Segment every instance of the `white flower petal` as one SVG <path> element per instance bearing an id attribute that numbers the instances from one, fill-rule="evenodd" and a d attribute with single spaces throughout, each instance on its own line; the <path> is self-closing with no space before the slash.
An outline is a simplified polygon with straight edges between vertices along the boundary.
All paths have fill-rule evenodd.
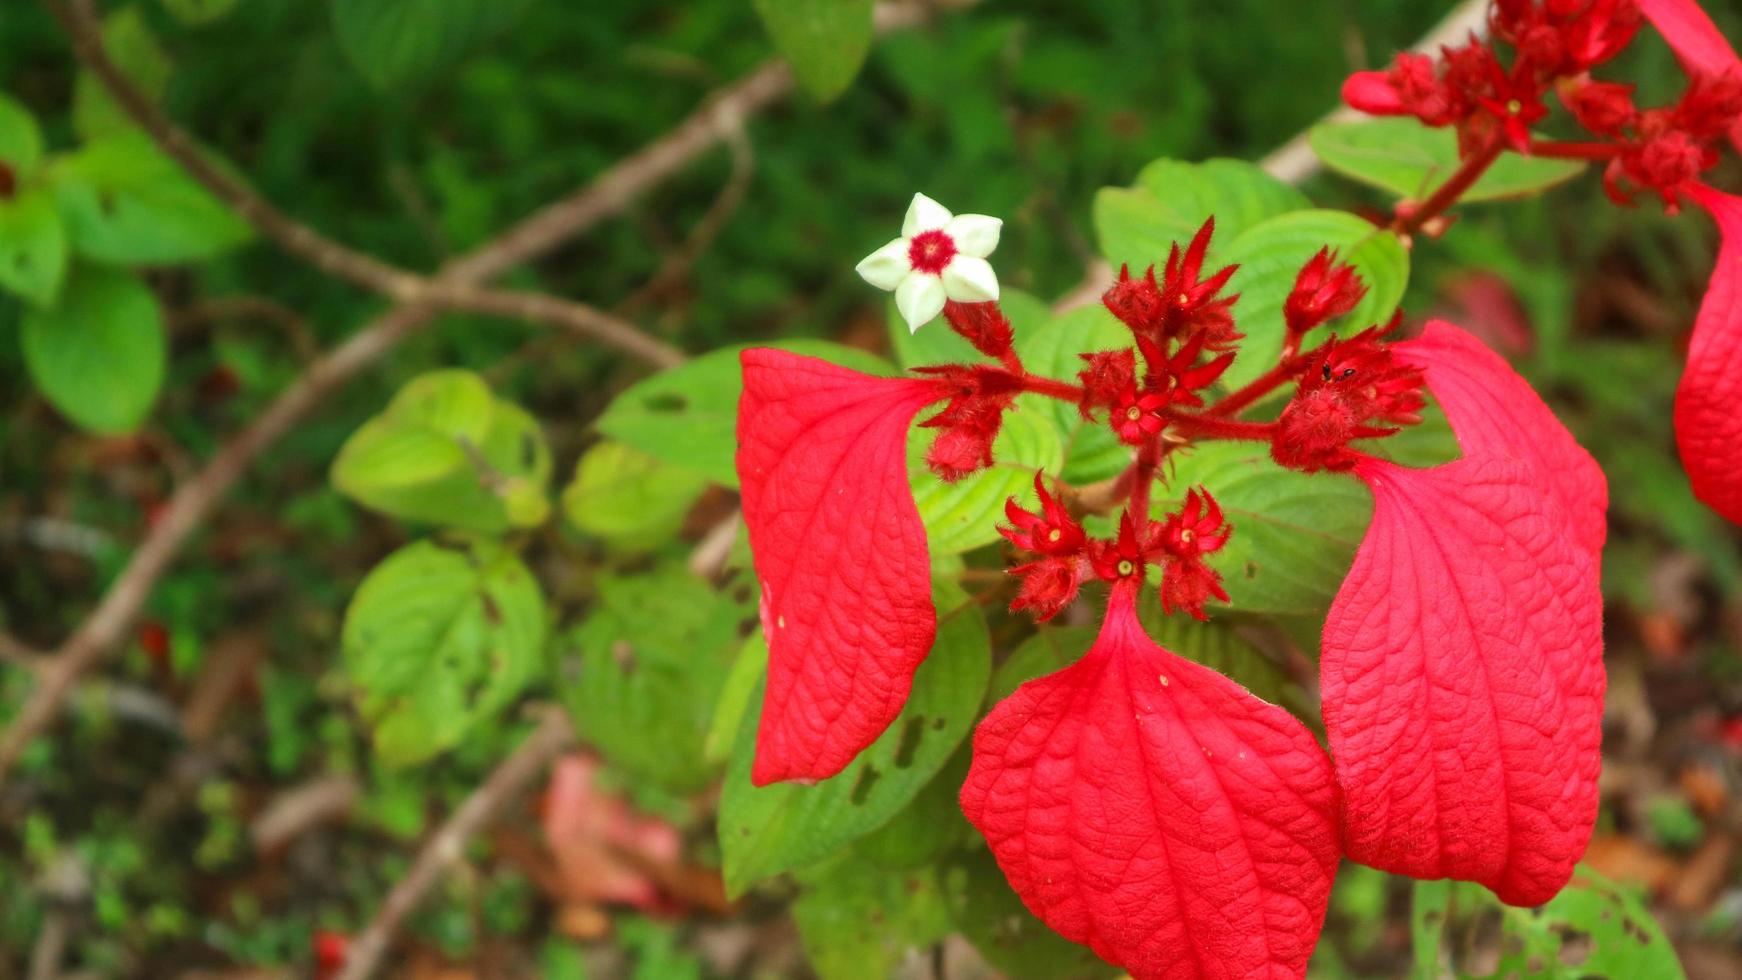
<path id="1" fill-rule="evenodd" d="M 941 274 L 941 283 L 948 298 L 963 303 L 977 303 L 997 300 L 999 296 L 999 285 L 994 271 L 985 259 L 967 255 L 957 254 Z"/>
<path id="2" fill-rule="evenodd" d="M 902 235 L 908 238 L 925 231 L 941 229 L 952 220 L 952 213 L 934 200 L 921 193 L 916 193 L 906 214 L 902 228 Z"/>
<path id="3" fill-rule="evenodd" d="M 909 325 L 910 333 L 915 333 L 918 329 L 938 316 L 945 304 L 945 289 L 938 276 L 913 271 L 898 286 L 895 296 L 898 310 Z"/>
<path id="4" fill-rule="evenodd" d="M 894 290 L 911 270 L 908 239 L 897 238 L 864 258 L 855 268 L 856 272 L 869 283 L 882 290 Z"/>
<path id="5" fill-rule="evenodd" d="M 998 244 L 1002 223 L 1001 219 L 985 215 L 965 214 L 952 218 L 943 230 L 951 237 L 960 254 L 983 259 L 990 255 Z"/>

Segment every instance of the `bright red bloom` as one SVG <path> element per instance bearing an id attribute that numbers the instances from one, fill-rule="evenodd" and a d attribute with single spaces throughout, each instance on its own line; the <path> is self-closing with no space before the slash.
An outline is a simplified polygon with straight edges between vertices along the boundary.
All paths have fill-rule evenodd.
<path id="1" fill-rule="evenodd" d="M 1604 475 L 1594 459 L 1575 440 L 1531 387 L 1499 356 L 1466 331 L 1442 321 L 1429 322 L 1419 338 L 1392 345 L 1399 362 L 1418 368 L 1447 416 L 1465 456 L 1508 455 L 1535 468 L 1539 487 L 1559 503 L 1569 522 L 1572 539 L 1594 558 L 1601 552 L 1606 535 L 1607 486 Z"/>
<path id="2" fill-rule="evenodd" d="M 1141 278 L 1132 279 L 1128 265 L 1122 264 L 1118 278 L 1103 296 L 1103 305 L 1136 334 L 1158 336 L 1164 331 L 1167 305 L 1156 279 L 1153 265 L 1149 267 Z"/>
<path id="3" fill-rule="evenodd" d="M 974 735 L 972 766 L 960 796 L 964 813 L 987 839 L 1001 868 L 1028 908 L 1055 930 L 1142 979 L 1302 976 L 1321 927 L 1338 859 L 1338 801 L 1329 762 L 1308 729 L 1284 710 L 1254 697 L 1231 679 L 1159 647 L 1144 634 L 1135 614 L 1136 583 L 1115 583 L 1102 633 L 1082 660 L 1059 672 L 1030 681 L 993 709 Z"/>
<path id="4" fill-rule="evenodd" d="M 1415 424 L 1425 403 L 1420 391 L 1422 376 L 1418 370 L 1395 360 L 1390 346 L 1382 341 L 1380 328 L 1371 328 L 1349 339 L 1326 344 L 1300 381 L 1296 395 L 1281 415 L 1270 451 L 1277 464 L 1311 473 L 1321 469 L 1346 470 L 1354 465 L 1358 455 L 1348 448 L 1350 441 L 1392 435 L 1397 429 L 1373 423 Z"/>
<path id="5" fill-rule="evenodd" d="M 1135 384 L 1131 384 L 1120 394 L 1111 407 L 1110 420 L 1114 432 L 1123 442 L 1133 445 L 1141 445 L 1160 432 L 1165 426 L 1165 421 L 1158 413 L 1169 404 L 1169 398 L 1164 392 L 1153 389 L 1139 390 Z"/>
<path id="6" fill-rule="evenodd" d="M 1084 396 L 1078 407 L 1085 418 L 1089 418 L 1096 407 L 1111 408 L 1125 391 L 1134 387 L 1136 382 L 1135 354 L 1130 348 L 1079 355 L 1088 366 L 1077 375 L 1084 388 Z"/>
<path id="7" fill-rule="evenodd" d="M 1047 622 L 1075 600 L 1085 573 L 1083 560 L 1075 557 L 1046 557 L 1036 561 L 1013 567 L 1009 574 L 1020 576 L 1021 582 L 1018 592 L 1010 606 L 1012 613 L 1030 609 L 1037 622 Z"/>
<path id="8" fill-rule="evenodd" d="M 1226 603 L 1229 597 L 1221 585 L 1221 576 L 1203 562 L 1203 557 L 1223 548 L 1233 530 L 1226 524 L 1220 507 L 1208 490 L 1200 487 L 1188 492 L 1181 510 L 1168 516 L 1155 530 L 1155 544 L 1167 556 L 1159 592 L 1164 612 L 1171 614 L 1178 608 L 1201 620 L 1208 620 L 1202 607 L 1212 596 Z"/>
<path id="9" fill-rule="evenodd" d="M 907 480 L 906 445 L 909 426 L 920 409 L 948 394 L 936 380 L 875 378 L 819 360 L 776 350 L 752 349 L 741 353 L 744 387 L 739 407 L 737 464 L 746 524 L 762 589 L 761 618 L 771 657 L 752 779 L 758 786 L 786 779 L 817 780 L 836 774 L 888 726 L 906 701 L 913 672 L 932 646 L 936 628 L 926 536 Z"/>
<path id="10" fill-rule="evenodd" d="M 1378 868 L 1419 878 L 1451 878 L 1480 882 L 1511 905 L 1541 905 L 1566 884 L 1589 839 L 1596 818 L 1603 689 L 1601 606 L 1596 562 L 1567 534 L 1567 520 L 1539 472 L 1526 463 L 1491 455 L 1473 455 L 1423 471 L 1364 457 L 1355 470 L 1375 495 L 1374 518 L 1324 626 L 1321 661 L 1322 709 L 1344 799 L 1344 841 L 1351 858 Z"/>
<path id="11" fill-rule="evenodd" d="M 1121 518 L 1118 536 L 1114 541 L 1094 540 L 1090 546 L 1090 560 L 1095 573 L 1105 580 L 1115 583 L 1122 580 L 1141 581 L 1147 563 L 1145 555 L 1146 534 L 1139 534 L 1136 522 L 1128 511 Z"/>
<path id="12" fill-rule="evenodd" d="M 1742 523 L 1742 413 L 1737 410 L 1742 404 L 1742 199 L 1695 183 L 1687 193 L 1711 214 L 1721 234 L 1721 248 L 1695 323 L 1685 370 L 1677 389 L 1674 416 L 1678 450 L 1697 497 L 1732 522 Z"/>
<path id="13" fill-rule="evenodd" d="M 1062 499 L 1047 492 L 1041 474 L 1037 472 L 1033 481 L 1041 511 L 1037 514 L 1019 506 L 1014 497 L 1006 499 L 1005 512 L 1011 526 L 999 526 L 998 531 L 1018 548 L 1050 556 L 1074 555 L 1082 551 L 1086 538 L 1082 527 L 1068 512 Z"/>
<path id="14" fill-rule="evenodd" d="M 1239 267 L 1234 265 L 1224 267 L 1206 279 L 1201 278 L 1203 266 L 1214 231 L 1215 221 L 1213 216 L 1205 221 L 1182 254 L 1177 243 L 1171 247 L 1160 289 L 1164 304 L 1164 327 L 1158 340 L 1201 333 L 1205 337 L 1203 345 L 1212 350 L 1222 350 L 1242 337 L 1235 330 L 1230 307 L 1240 299 L 1238 294 L 1222 297 L 1218 295 Z"/>
<path id="15" fill-rule="evenodd" d="M 1369 291 L 1353 265 L 1339 262 L 1337 250 L 1326 247 L 1320 249 L 1300 270 L 1293 288 L 1284 303 L 1284 316 L 1289 335 L 1297 341 L 1301 335 L 1331 320 L 1351 312 Z"/>
<path id="16" fill-rule="evenodd" d="M 1499 127 L 1507 143 L 1517 152 L 1527 153 L 1530 140 L 1530 127 L 1547 115 L 1547 109 L 1541 101 L 1541 94 L 1536 84 L 1534 71 L 1528 59 L 1520 58 L 1511 72 L 1503 70 L 1491 54 L 1485 64 L 1489 74 L 1488 93 L 1476 95 L 1476 102 Z M 1488 122 L 1484 120 L 1477 120 L 1480 124 L 1472 131 L 1459 133 L 1467 154 L 1486 139 Z"/>
<path id="17" fill-rule="evenodd" d="M 1232 352 L 1225 353 L 1201 365 L 1196 363 L 1209 340 L 1208 334 L 1193 333 L 1171 357 L 1163 354 L 1162 345 L 1142 336 L 1136 337 L 1136 344 L 1146 363 L 1145 384 L 1152 390 L 1166 393 L 1167 403 L 1195 407 L 1204 404 L 1196 392 L 1214 384 L 1233 362 L 1236 355 Z"/>

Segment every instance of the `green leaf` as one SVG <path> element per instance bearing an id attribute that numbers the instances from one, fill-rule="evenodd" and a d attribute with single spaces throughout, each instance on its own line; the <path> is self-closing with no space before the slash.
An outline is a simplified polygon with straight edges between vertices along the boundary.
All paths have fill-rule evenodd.
<path id="1" fill-rule="evenodd" d="M 868 373 L 888 376 L 896 369 L 883 359 L 862 351 L 823 341 L 796 340 L 764 345 L 740 345 L 717 350 L 649 377 L 616 396 L 596 423 L 602 433 L 667 463 L 699 473 L 728 488 L 739 485 L 735 468 L 737 404 L 743 387 L 738 354 L 748 346 L 769 346 L 819 358 Z"/>
<path id="2" fill-rule="evenodd" d="M 740 595 L 720 592 L 679 565 L 665 565 L 646 575 L 600 578 L 597 604 L 584 623 L 570 634 L 566 645 L 572 650 L 559 665 L 564 675 L 560 692 L 579 733 L 611 763 L 637 779 L 650 781 L 678 793 L 699 789 L 714 775 L 715 765 L 706 758 L 705 744 L 716 707 L 740 647 L 742 623 L 755 617 L 755 591 L 745 587 Z"/>
<path id="3" fill-rule="evenodd" d="M 1503 954 L 1492 976 L 1633 977 L 1672 980 L 1686 977 L 1673 947 L 1637 895 L 1582 865 L 1571 884 L 1545 905 L 1532 909 L 1503 908 L 1505 932 L 1519 942 L 1502 946 Z M 1546 965 L 1547 971 L 1537 972 L 1537 964 Z"/>
<path id="4" fill-rule="evenodd" d="M 989 359 L 953 330 L 942 316 L 914 331 L 910 330 L 892 299 L 886 306 L 886 325 L 892 351 L 897 364 L 904 368 L 951 363 L 985 362 Z M 1047 322 L 1052 315 L 1048 304 L 1032 295 L 1013 289 L 1004 289 L 999 304 L 1009 321 L 1018 340 Z"/>
<path id="5" fill-rule="evenodd" d="M 880 980 L 899 975 L 901 963 L 918 955 L 951 932 L 951 917 L 937 869 L 926 867 L 892 871 L 850 854 L 805 877 L 806 889 L 791 908 L 805 949 L 807 962 L 821 980 Z"/>
<path id="6" fill-rule="evenodd" d="M 162 6 L 181 22 L 191 26 L 200 26 L 214 22 L 226 16 L 237 6 L 238 0 L 162 0 Z"/>
<path id="7" fill-rule="evenodd" d="M 15 170 L 19 176 L 27 175 L 33 171 L 41 157 L 43 146 L 40 130 L 32 114 L 19 102 L 0 92 L 0 160 Z"/>
<path id="8" fill-rule="evenodd" d="M 1117 269 L 1123 262 L 1139 273 L 1150 265 L 1164 263 L 1173 242 L 1184 246 L 1211 215 L 1217 222 L 1210 254 L 1215 261 L 1220 249 L 1253 224 L 1274 216 L 1309 207 L 1311 203 L 1297 190 L 1244 161 L 1218 158 L 1196 164 L 1163 158 L 1146 165 L 1132 188 L 1102 188 L 1094 199 L 1092 214 L 1101 253 Z"/>
<path id="9" fill-rule="evenodd" d="M 790 64 L 797 79 L 807 92 L 820 102 L 829 101 L 845 90 L 864 63 L 873 37 L 873 0 L 754 0 L 754 6 L 776 47 Z"/>
<path id="10" fill-rule="evenodd" d="M 1017 351 L 1028 371 L 1074 384 L 1084 364 L 1079 355 L 1083 353 L 1132 347 L 1131 332 L 1102 305 L 1098 303 L 1072 310 L 1024 330 L 1018 336 Z M 1121 443 L 1103 419 L 1085 420 L 1076 406 L 1054 399 L 1040 399 L 1035 402 L 1053 423 L 1063 442 L 1064 466 L 1059 475 L 1072 485 L 1086 484 L 1117 476 L 1132 460 L 1131 448 Z"/>
<path id="11" fill-rule="evenodd" d="M 757 788 L 749 782 L 760 712 L 747 712 L 734 750 L 725 785 L 718 822 L 727 891 L 735 897 L 755 883 L 825 858 L 889 822 L 920 793 L 955 751 L 973 724 L 989 675 L 989 634 L 978 607 L 964 606 L 940 616 L 937 641 L 916 673 L 907 706 L 879 739 L 836 776 L 810 786 L 783 783 Z"/>
<path id="12" fill-rule="evenodd" d="M 995 525 L 1002 519 L 1006 500 L 1013 496 L 1030 508 L 1037 505 L 1033 485 L 1035 469 L 1057 474 L 1063 458 L 1058 434 L 1039 399 L 1025 396 L 1004 416 L 1003 425 L 993 447 L 995 465 L 948 484 L 933 474 L 924 461 L 924 454 L 941 430 L 915 426 L 910 432 L 908 451 L 910 485 L 926 531 L 930 552 L 935 555 L 967 551 L 1000 539 Z"/>
<path id="13" fill-rule="evenodd" d="M 518 558 L 506 551 L 467 553 L 423 541 L 401 548 L 372 570 L 359 587 L 346 612 L 342 635 L 343 660 L 355 694 L 358 711 L 370 725 L 377 754 L 385 764 L 399 766 L 423 761 L 455 745 L 475 724 L 498 713 L 541 671 L 547 634 L 545 602 L 536 580 Z"/>
<path id="14" fill-rule="evenodd" d="M 1209 557 L 1208 564 L 1221 574 L 1230 599 L 1229 608 L 1242 613 L 1314 616 L 1323 614 L 1344 579 L 1372 515 L 1370 491 L 1351 475 L 1326 472 L 1307 474 L 1281 468 L 1270 459 L 1263 444 L 1210 441 L 1177 455 L 1165 489 L 1159 485 L 1152 496 L 1164 506 L 1177 506 L 1189 488 L 1203 484 L 1221 505 L 1233 532 L 1227 544 Z"/>
<path id="15" fill-rule="evenodd" d="M 25 189 L 10 199 L 0 199 L 0 286 L 39 306 L 53 306 L 67 269 L 68 249 L 64 228 L 52 195 L 40 187 Z"/>
<path id="16" fill-rule="evenodd" d="M 49 175 L 74 250 L 97 261 L 125 265 L 157 265 L 194 261 L 218 255 L 250 239 L 251 230 L 247 223 L 201 187 L 172 161 L 157 151 L 145 134 L 128 131 L 92 141 L 73 154 L 55 160 Z"/>
<path id="17" fill-rule="evenodd" d="M 147 100 L 155 102 L 162 98 L 172 72 L 172 63 L 150 30 L 139 6 L 131 5 L 115 11 L 104 19 L 101 33 L 105 50 L 113 62 Z M 74 83 L 73 125 L 75 132 L 83 139 L 88 141 L 136 128 L 131 118 L 110 96 L 101 82 L 87 70 L 79 70 Z"/>
<path id="18" fill-rule="evenodd" d="M 1448 919 L 1452 883 L 1445 880 L 1418 880 L 1413 883 L 1411 909 L 1411 929 L 1414 965 L 1412 976 L 1418 980 L 1437 980 L 1444 974 L 1441 952 Z"/>
<path id="19" fill-rule="evenodd" d="M 531 4 L 532 0 L 332 0 L 333 25 L 341 47 L 360 73 L 376 86 L 383 89 L 428 78 L 440 70 L 452 66 L 482 42 L 512 25 Z"/>
<path id="20" fill-rule="evenodd" d="M 936 863 L 972 837 L 974 832 L 961 809 L 959 795 L 971 762 L 970 746 L 963 744 L 920 793 L 887 824 L 856 842 L 851 849 L 853 853 L 885 868 L 916 868 Z"/>
<path id="21" fill-rule="evenodd" d="M 1246 335 L 1238 358 L 1223 376 L 1223 383 L 1233 389 L 1259 376 L 1274 365 L 1280 353 L 1285 329 L 1282 308 L 1301 267 L 1323 246 L 1339 249 L 1341 261 L 1354 263 L 1369 291 L 1352 313 L 1308 335 L 1309 345 L 1332 330 L 1344 334 L 1388 319 L 1401 301 L 1409 276 L 1409 255 L 1395 235 L 1347 212 L 1306 209 L 1262 221 L 1232 241 L 1218 262 L 1240 264 L 1227 290 L 1241 295 L 1233 310 L 1240 331 Z"/>
<path id="22" fill-rule="evenodd" d="M 78 265 L 68 280 L 58 307 L 30 310 L 22 320 L 22 344 L 26 364 L 36 385 L 64 416 L 86 429 L 104 434 L 131 431 L 146 418 L 159 392 L 165 371 L 166 347 L 160 310 L 151 292 L 130 272 Z"/>
<path id="23" fill-rule="evenodd" d="M 1320 124 L 1309 133 L 1310 145 L 1328 167 L 1349 177 L 1411 200 L 1424 200 L 1460 166 L 1456 135 L 1450 128 L 1430 128 L 1411 118 L 1391 118 L 1353 122 Z M 1586 166 L 1580 161 L 1531 157 L 1505 152 L 1460 199 L 1470 202 L 1535 195 L 1577 176 Z"/>
<path id="24" fill-rule="evenodd" d="M 1089 649 L 1096 637 L 1096 630 L 1089 628 L 1043 625 L 1036 634 L 1026 640 L 1001 663 L 993 676 L 988 697 L 988 703 L 995 703 L 1009 696 L 1023 683 L 1061 669 L 1076 661 Z"/>
<path id="25" fill-rule="evenodd" d="M 578 462 L 574 478 L 562 492 L 562 507 L 569 522 L 578 529 L 631 549 L 656 544 L 678 531 L 692 505 L 708 486 L 708 479 L 693 471 L 672 466 L 627 445 L 606 440 L 589 448 Z"/>
<path id="26" fill-rule="evenodd" d="M 768 648 L 761 630 L 757 628 L 746 638 L 719 694 L 704 744 L 704 757 L 711 763 L 723 763 L 729 759 L 745 714 L 750 708 L 766 670 L 768 659 Z"/>
<path id="27" fill-rule="evenodd" d="M 1096 957 L 1089 948 L 1063 939 L 1028 911 L 1009 885 L 988 849 L 978 848 L 951 861 L 945 869 L 950 905 L 955 926 L 996 969 L 1024 980 L 1087 980 L 1113 976 L 1117 971 Z"/>
<path id="28" fill-rule="evenodd" d="M 552 466 L 549 450 L 536 421 L 518 406 L 493 397 L 484 381 L 473 372 L 443 369 L 420 376 L 403 387 L 383 413 L 358 428 L 340 449 L 331 470 L 332 486 L 362 505 L 394 517 L 486 533 L 542 524 L 550 512 L 546 493 Z"/>

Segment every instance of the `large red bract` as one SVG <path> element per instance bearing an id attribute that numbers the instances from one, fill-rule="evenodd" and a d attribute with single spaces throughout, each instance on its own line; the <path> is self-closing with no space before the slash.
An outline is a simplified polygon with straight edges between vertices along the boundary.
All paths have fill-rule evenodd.
<path id="1" fill-rule="evenodd" d="M 1695 325 L 1685 370 L 1677 390 L 1674 417 L 1678 448 L 1696 496 L 1733 522 L 1742 523 L 1742 379 L 1742 199 L 1696 184 L 1689 194 L 1713 215 L 1723 240 Z"/>

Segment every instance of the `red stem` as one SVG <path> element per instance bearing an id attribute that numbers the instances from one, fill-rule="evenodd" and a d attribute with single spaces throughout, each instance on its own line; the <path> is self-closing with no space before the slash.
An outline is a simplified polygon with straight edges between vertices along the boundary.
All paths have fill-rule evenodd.
<path id="1" fill-rule="evenodd" d="M 1589 141 L 1584 142 L 1568 141 L 1532 141 L 1529 145 L 1530 155 L 1560 159 L 1587 160 L 1607 160 L 1619 155 L 1622 147 L 1610 143 Z"/>
<path id="2" fill-rule="evenodd" d="M 1013 373 L 1025 392 L 1034 393 L 1075 403 L 1080 403 L 1086 393 L 1081 386 L 1073 385 L 1042 376 L 1025 372 Z"/>
<path id="3" fill-rule="evenodd" d="M 1393 221 L 1391 229 L 1400 236 L 1412 235 L 1420 230 L 1426 223 L 1452 207 L 1470 187 L 1474 185 L 1499 156 L 1504 146 L 1502 137 L 1496 133 L 1484 147 L 1464 160 L 1457 171 L 1411 213 L 1406 216 L 1400 215 Z"/>
<path id="4" fill-rule="evenodd" d="M 1281 385 L 1302 368 L 1309 358 L 1301 355 L 1287 356 L 1285 351 L 1285 357 L 1275 366 L 1246 385 L 1223 397 L 1208 408 L 1204 415 L 1212 417 L 1227 417 L 1237 414 Z"/>
<path id="5" fill-rule="evenodd" d="M 1177 432 L 1188 437 L 1269 442 L 1272 438 L 1276 427 L 1274 423 L 1239 421 L 1202 414 L 1191 414 L 1163 410 L 1162 415 Z"/>
<path id="6" fill-rule="evenodd" d="M 1126 510 L 1140 529 L 1146 526 L 1149 515 L 1149 499 L 1155 473 L 1161 457 L 1159 436 L 1140 446 L 1137 457 L 1130 470 L 1133 480 Z"/>

